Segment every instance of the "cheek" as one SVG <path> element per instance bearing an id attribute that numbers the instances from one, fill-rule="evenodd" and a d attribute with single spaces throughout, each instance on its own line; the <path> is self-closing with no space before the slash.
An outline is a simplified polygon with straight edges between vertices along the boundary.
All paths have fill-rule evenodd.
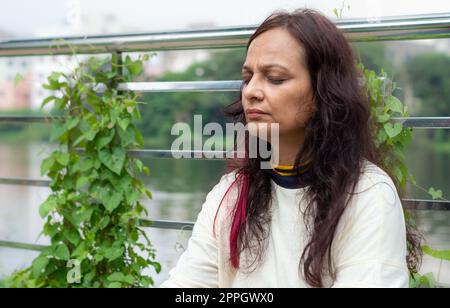
<path id="1" fill-rule="evenodd" d="M 301 129 L 305 128 L 311 117 L 314 110 L 314 103 L 310 95 L 304 95 L 300 97 L 298 95 L 294 100 L 291 95 L 289 101 L 286 97 L 281 105 L 277 107 L 276 119 L 280 124 L 280 132 L 284 132 Z"/>

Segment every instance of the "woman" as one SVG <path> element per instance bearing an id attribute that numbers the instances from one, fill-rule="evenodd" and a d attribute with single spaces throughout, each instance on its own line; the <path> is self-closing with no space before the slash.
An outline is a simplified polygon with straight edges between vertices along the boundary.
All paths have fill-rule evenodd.
<path id="1" fill-rule="evenodd" d="M 261 168 L 262 157 L 248 158 L 243 160 L 221 179 L 208 195 L 196 222 L 186 251 L 161 287 L 408 287 L 409 273 L 416 270 L 418 256 L 415 238 L 407 232 L 401 202 L 395 186 L 388 174 L 381 169 L 382 163 L 374 148 L 370 126 L 370 108 L 362 92 L 352 50 L 341 31 L 327 18 L 312 10 L 298 10 L 292 13 L 276 12 L 266 19 L 251 37 L 247 46 L 247 55 L 243 68 L 243 82 L 240 99 L 227 110 L 240 123 L 256 126 L 256 133 L 265 129 L 263 125 L 279 124 L 279 138 L 277 146 L 269 137 L 270 146 L 278 148 L 279 164 L 268 170 Z"/>

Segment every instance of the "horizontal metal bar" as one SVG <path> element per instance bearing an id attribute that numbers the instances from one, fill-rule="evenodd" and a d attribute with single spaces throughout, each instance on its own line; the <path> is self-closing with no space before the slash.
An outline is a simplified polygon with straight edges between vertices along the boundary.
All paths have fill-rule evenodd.
<path id="1" fill-rule="evenodd" d="M 450 201 L 431 200 L 419 199 L 402 199 L 402 202 L 406 208 L 410 209 L 423 210 L 450 210 Z M 18 178 L 0 178 L 0 184 L 6 185 L 29 186 L 48 187 L 51 181 L 43 180 L 30 179 Z M 154 220 L 155 226 L 156 226 L 163 221 Z M 186 222 L 179 222 L 180 224 L 184 224 Z"/>
<path id="2" fill-rule="evenodd" d="M 72 54 L 74 50 L 80 54 L 123 52 L 195 49 L 241 47 L 246 45 L 249 37 L 256 30 L 256 25 L 249 26 L 218 28 L 213 29 L 142 33 L 133 33 L 117 35 L 77 36 L 62 38 L 64 42 L 54 38 L 34 39 L 12 40 L 0 42 L 0 56 L 18 56 Z M 336 25 L 345 32 L 352 41 L 370 41 L 393 40 L 420 39 L 445 38 L 450 37 L 450 13 L 443 14 L 411 15 L 392 17 L 384 17 L 377 20 L 357 19 L 335 20 Z"/>
<path id="3" fill-rule="evenodd" d="M 144 82 L 124 83 L 118 85 L 118 90 L 127 91 L 152 92 L 238 92 L 242 84 L 242 81 L 233 81 L 199 81 L 177 82 Z"/>
<path id="4" fill-rule="evenodd" d="M 353 41 L 357 42 L 380 41 L 403 40 L 431 39 L 444 38 L 450 37 L 450 13 L 440 13 L 438 14 L 406 15 L 366 19 L 357 19 L 343 20 L 337 23 L 338 27 L 348 34 L 349 38 Z"/>
<path id="5" fill-rule="evenodd" d="M 40 251 L 44 250 L 47 246 L 41 245 L 32 244 L 16 242 L 6 241 L 0 241 L 0 248 L 8 248 L 19 249 L 36 251 Z"/>
<path id="6" fill-rule="evenodd" d="M 195 222 L 186 221 L 182 221 L 160 220 L 151 220 L 141 219 L 141 226 L 144 227 L 157 228 L 162 229 L 183 230 L 189 231 L 193 229 Z"/>
<path id="7" fill-rule="evenodd" d="M 0 116 L 0 123 L 18 123 L 23 124 L 42 123 L 50 123 L 54 120 L 53 119 L 52 117 L 44 116 Z"/>
<path id="8" fill-rule="evenodd" d="M 392 118 L 394 122 L 401 123 L 402 125 L 406 127 L 430 129 L 445 128 L 450 128 L 450 117 L 406 117 L 402 118 L 396 117 L 397 118 Z"/>
<path id="9" fill-rule="evenodd" d="M 405 127 L 420 128 L 432 129 L 443 128 L 450 128 L 450 117 L 392 117 L 393 122 L 400 123 Z M 62 120 L 62 117 L 34 116 L 0 116 L 0 123 L 50 123 L 54 120 Z M 193 90 L 185 90 L 188 91 L 205 91 L 204 89 L 202 90 L 196 85 Z M 133 89 L 133 91 L 139 91 L 144 88 L 137 87 L 137 90 Z M 210 91 L 221 91 L 216 88 Z M 174 92 L 181 91 L 186 91 L 181 89 Z M 172 90 L 168 90 L 168 92 L 172 92 Z M 237 81 L 229 81 L 232 82 L 239 82 Z M 147 90 L 143 90 L 144 92 Z"/>
<path id="10" fill-rule="evenodd" d="M 162 229 L 180 230 L 187 231 L 192 231 L 194 224 L 194 222 L 182 221 L 158 220 L 150 220 L 144 219 L 140 221 L 142 227 L 146 227 Z M 26 250 L 41 251 L 48 246 L 42 245 L 32 244 L 26 243 L 7 241 L 0 241 L 0 247 L 5 248 L 21 249 Z"/>
<path id="11" fill-rule="evenodd" d="M 405 207 L 405 208 L 413 210 L 433 210 L 446 211 L 450 211 L 450 202 L 448 201 L 433 200 L 413 199 L 402 199 L 402 203 Z"/>
<path id="12" fill-rule="evenodd" d="M 173 150 L 133 150 L 127 151 L 131 157 L 142 158 L 148 158 L 183 159 L 197 159 L 220 160 L 224 160 L 230 158 L 237 157 L 238 151 L 198 151 L 194 150 L 190 151 Z"/>
<path id="13" fill-rule="evenodd" d="M 23 186 L 44 187 L 49 187 L 51 181 L 47 180 L 30 179 L 22 178 L 0 178 L 0 185 L 8 185 Z"/>

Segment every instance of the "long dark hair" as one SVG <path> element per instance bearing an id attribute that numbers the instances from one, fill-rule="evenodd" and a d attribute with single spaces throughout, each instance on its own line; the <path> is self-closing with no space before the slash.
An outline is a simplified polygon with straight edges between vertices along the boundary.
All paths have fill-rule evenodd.
<path id="1" fill-rule="evenodd" d="M 338 223 L 348 203 L 348 194 L 354 191 L 361 174 L 364 160 L 370 161 L 390 173 L 384 166 L 382 157 L 375 147 L 369 104 L 358 81 L 360 76 L 351 47 L 342 32 L 329 19 L 317 12 L 306 8 L 289 13 L 278 11 L 269 16 L 256 30 L 248 42 L 247 49 L 255 38 L 266 31 L 276 28 L 285 28 L 303 47 L 307 68 L 310 75 L 316 109 L 306 127 L 304 143 L 296 156 L 295 166 L 307 163 L 308 172 L 312 175 L 306 191 L 309 201 L 304 214 L 305 224 L 308 231 L 308 242 L 299 261 L 299 266 L 307 283 L 314 287 L 322 287 L 324 272 L 335 280 L 335 274 L 332 268 L 331 247 Z M 239 257 L 242 251 L 248 250 L 254 258 L 248 268 L 258 264 L 263 257 L 271 219 L 270 210 L 272 198 L 270 175 L 260 168 L 261 158 L 246 158 L 239 160 L 233 160 L 228 166 L 227 172 L 236 169 L 238 177 L 234 184 L 239 185 L 239 194 L 235 205 L 230 235 L 230 262 L 234 268 L 240 268 Z M 416 272 L 421 257 L 418 239 L 411 230 L 407 227 L 408 253 L 407 262 L 410 272 Z M 225 109 L 225 113 L 234 118 L 235 122 L 246 124 L 242 102 L 242 87 L 240 98 Z M 248 150 L 248 134 L 246 140 L 246 149 Z"/>

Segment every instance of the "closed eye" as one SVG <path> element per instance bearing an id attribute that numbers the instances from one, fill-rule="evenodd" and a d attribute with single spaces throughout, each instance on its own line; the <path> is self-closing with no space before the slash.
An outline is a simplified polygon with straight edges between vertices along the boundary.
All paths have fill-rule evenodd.
<path id="1" fill-rule="evenodd" d="M 281 84 L 286 80 L 282 79 L 277 79 L 268 77 L 267 79 L 270 81 L 268 82 L 270 82 L 277 85 Z"/>
<path id="2" fill-rule="evenodd" d="M 271 83 L 275 85 L 277 85 L 281 84 L 287 80 L 288 79 L 283 79 L 271 77 L 266 77 L 267 80 Z M 252 79 L 247 76 L 246 76 L 244 77 L 243 78 L 243 82 L 246 86 L 250 81 Z"/>
<path id="3" fill-rule="evenodd" d="M 251 78 L 252 77 L 244 76 L 242 79 L 243 83 L 246 85 L 250 82 Z"/>

